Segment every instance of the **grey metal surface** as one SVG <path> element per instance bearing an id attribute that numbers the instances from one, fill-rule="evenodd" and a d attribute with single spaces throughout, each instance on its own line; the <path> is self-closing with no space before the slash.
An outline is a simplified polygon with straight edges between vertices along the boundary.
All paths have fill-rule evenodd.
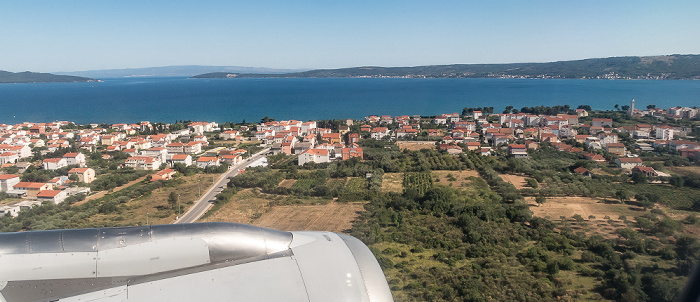
<path id="1" fill-rule="evenodd" d="M 203 223 L 199 224 L 151 226 L 73 230 L 40 231 L 16 233 L 0 233 L 0 283 L 5 284 L 4 288 L 0 288 L 0 302 L 3 296 L 7 301 L 42 301 L 100 290 L 105 290 L 128 281 L 138 283 L 139 279 L 158 280 L 164 275 L 171 276 L 222 267 L 209 264 L 228 263 L 232 265 L 292 255 L 289 246 L 292 240 L 292 233 L 265 229 L 247 225 L 224 223 Z"/>
<path id="2" fill-rule="evenodd" d="M 224 223 L 204 223 L 137 227 L 14 233 L 0 235 L 0 302 L 59 301 L 308 301 L 392 301 L 388 286 L 374 257 L 364 244 L 352 237 L 326 232 L 283 232 L 245 225 Z"/>
<path id="3" fill-rule="evenodd" d="M 378 262 L 367 246 L 355 237 L 342 234 L 338 234 L 340 238 L 344 241 L 353 255 L 362 275 L 369 298 L 370 302 L 384 302 L 393 301 L 393 299 L 389 286 Z"/>
<path id="4" fill-rule="evenodd" d="M 337 234 L 328 232 L 293 232 L 295 236 L 299 235 L 306 244 L 298 245 L 293 243 L 292 250 L 305 284 L 310 301 L 370 301 L 359 268 L 346 244 Z M 309 242 L 308 237 L 313 237 L 315 241 Z"/>

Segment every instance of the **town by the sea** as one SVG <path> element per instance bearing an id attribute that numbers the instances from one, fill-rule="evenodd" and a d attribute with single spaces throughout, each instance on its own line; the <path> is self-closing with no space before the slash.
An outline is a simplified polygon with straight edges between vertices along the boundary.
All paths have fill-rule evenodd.
<path id="1" fill-rule="evenodd" d="M 102 82 L 70 83 L 0 84 L 0 123 L 12 124 L 26 122 L 65 120 L 81 123 L 112 123 L 145 121 L 171 123 L 177 120 L 202 120 L 222 122 L 255 122 L 266 116 L 280 120 L 293 118 L 307 120 L 354 118 L 359 119 L 372 114 L 389 115 L 436 115 L 448 112 L 460 112 L 463 107 L 494 107 L 497 113 L 507 106 L 517 108 L 537 106 L 570 105 L 573 109 L 580 105 L 589 105 L 595 110 L 611 110 L 616 104 L 625 105 L 635 98 L 638 109 L 653 104 L 664 108 L 672 106 L 692 107 L 700 105 L 700 81 L 684 80 L 561 80 L 539 79 L 452 79 L 346 78 L 216 79 L 160 78 L 104 78 Z"/>

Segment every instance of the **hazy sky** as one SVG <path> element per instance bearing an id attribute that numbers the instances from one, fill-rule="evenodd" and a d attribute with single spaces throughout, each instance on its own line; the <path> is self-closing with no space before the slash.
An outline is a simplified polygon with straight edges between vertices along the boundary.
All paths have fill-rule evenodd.
<path id="1" fill-rule="evenodd" d="M 437 0 L 405 1 L 355 0 L 295 1 L 124 1 L 20 1 L 0 1 L 0 70 L 49 72 L 179 65 L 229 65 L 280 68 L 332 68 L 373 65 L 380 66 L 407 66 L 460 63 L 488 63 L 537 62 L 617 56 L 679 54 L 700 54 L 700 1 L 561 1 L 514 0 L 510 1 L 441 1 Z"/>

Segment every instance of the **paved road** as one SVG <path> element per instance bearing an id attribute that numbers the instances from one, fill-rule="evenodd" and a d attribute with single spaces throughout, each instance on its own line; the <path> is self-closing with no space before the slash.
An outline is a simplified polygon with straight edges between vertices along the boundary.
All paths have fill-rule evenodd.
<path id="1" fill-rule="evenodd" d="M 270 149 L 268 148 L 255 154 L 242 162 L 231 167 L 228 172 L 223 174 L 202 196 L 190 209 L 174 222 L 175 224 L 192 223 L 201 217 L 212 206 L 216 196 L 219 193 L 223 190 L 223 186 L 228 184 L 229 178 L 236 176 L 239 172 L 237 171 L 246 167 L 264 156 Z"/>

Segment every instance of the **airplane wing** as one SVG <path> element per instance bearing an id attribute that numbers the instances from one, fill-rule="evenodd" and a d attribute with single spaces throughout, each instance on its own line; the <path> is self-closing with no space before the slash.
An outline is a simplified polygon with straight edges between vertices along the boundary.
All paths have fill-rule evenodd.
<path id="1" fill-rule="evenodd" d="M 374 256 L 362 242 L 351 236 L 328 232 L 286 232 L 239 224 L 223 223 L 201 223 L 113 228 L 0 233 L 0 302 L 49 301 L 321 301 L 393 301 L 387 282 Z"/>

